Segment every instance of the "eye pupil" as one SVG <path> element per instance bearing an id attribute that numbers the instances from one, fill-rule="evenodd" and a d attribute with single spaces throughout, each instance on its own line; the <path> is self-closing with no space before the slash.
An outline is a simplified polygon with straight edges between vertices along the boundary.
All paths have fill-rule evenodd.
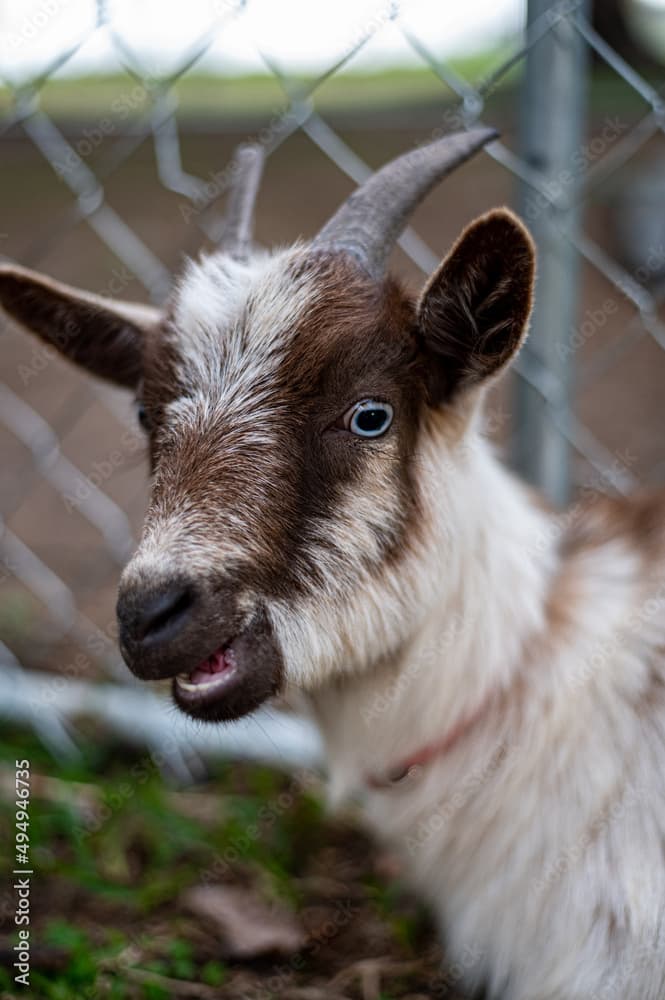
<path id="1" fill-rule="evenodd" d="M 360 411 L 356 418 L 356 425 L 360 430 L 372 432 L 382 428 L 386 421 L 387 415 L 384 409 L 377 408 Z"/>
<path id="2" fill-rule="evenodd" d="M 140 402 L 137 406 L 137 418 L 139 423 L 144 430 L 148 430 L 150 425 L 148 416 L 146 410 L 145 406 Z"/>
<path id="3" fill-rule="evenodd" d="M 391 425 L 393 417 L 393 410 L 390 404 L 369 399 L 358 403 L 347 413 L 345 424 L 350 431 L 358 436 L 368 438 L 376 438 L 385 433 Z"/>

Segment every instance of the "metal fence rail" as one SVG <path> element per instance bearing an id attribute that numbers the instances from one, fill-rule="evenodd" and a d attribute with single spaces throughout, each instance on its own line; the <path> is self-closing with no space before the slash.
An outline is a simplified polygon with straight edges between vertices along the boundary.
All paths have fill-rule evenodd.
<path id="1" fill-rule="evenodd" d="M 306 83 L 265 56 L 265 69 L 285 95 L 288 107 L 251 138 L 263 144 L 268 157 L 297 134 L 304 135 L 346 176 L 359 183 L 371 170 L 317 108 L 317 93 L 332 76 L 341 72 L 378 32 L 397 29 L 417 58 L 441 82 L 442 116 L 436 135 L 488 120 L 487 103 L 507 74 L 523 66 L 521 141 L 517 152 L 501 140 L 486 149 L 496 171 L 509 171 L 518 185 L 518 204 L 540 247 L 538 301 L 529 345 L 519 357 L 513 451 L 518 467 L 557 500 L 566 499 L 570 478 L 625 493 L 638 483 L 630 461 L 603 443 L 602 430 L 585 424 L 573 404 L 573 385 L 589 385 L 647 339 L 665 349 L 665 328 L 659 316 L 665 286 L 654 288 L 650 274 L 632 273 L 583 227 L 583 209 L 606 178 L 624 168 L 665 125 L 665 106 L 659 93 L 598 36 L 589 22 L 589 0 L 532 0 L 521 44 L 489 74 L 478 80 L 466 80 L 408 25 L 399 2 L 384 3 L 364 25 L 349 25 L 349 47 L 326 71 Z M 96 21 L 74 47 L 59 53 L 48 67 L 19 87 L 6 80 L 12 103 L 0 122 L 0 144 L 20 134 L 62 183 L 62 213 L 44 226 L 22 263 L 39 267 L 41 253 L 79 225 L 87 226 L 127 272 L 136 277 L 153 301 L 160 302 L 170 285 L 169 269 L 113 205 L 105 189 L 146 139 L 154 145 L 155 185 L 176 194 L 178 207 L 209 241 L 218 242 L 222 231 L 221 202 L 230 180 L 229 163 L 220 162 L 210 177 L 196 176 L 184 167 L 174 87 L 198 63 L 234 20 L 244 17 L 253 0 L 220 2 L 206 32 L 182 53 L 177 70 L 157 79 L 141 65 L 115 29 L 112 12 L 98 0 Z M 60 441 L 90 406 L 89 388 L 51 423 L 7 384 L 0 381 L 0 431 L 23 448 L 0 514 L 0 583 L 19 584 L 45 608 L 49 623 L 47 641 L 65 639 L 85 655 L 64 673 L 62 684 L 78 685 L 91 664 L 108 675 L 120 697 L 125 688 L 138 698 L 118 657 L 111 629 L 101 629 L 85 611 L 81 595 L 50 566 L 48 546 L 29 545 L 13 518 L 27 500 L 46 486 L 74 506 L 73 515 L 98 534 L 112 574 L 122 565 L 133 545 L 129 519 L 106 489 L 104 478 L 88 475 L 65 455 Z M 60 123 L 43 109 L 42 94 L 49 81 L 97 32 L 107 32 L 118 60 L 148 106 L 123 127 L 112 128 L 102 156 L 91 165 L 80 144 L 67 137 Z M 70 698 L 50 696 L 47 684 L 37 704 L 34 676 L 21 683 L 21 667 L 8 642 L 0 647 L 0 712 L 29 721 L 55 754 L 75 753 L 76 739 Z M 585 95 L 592 54 L 646 104 L 646 113 L 577 171 L 569 165 L 586 134 Z M 586 368 L 568 348 L 577 328 L 577 291 L 582 263 L 611 284 L 618 299 L 632 307 L 633 317 L 621 336 L 596 351 Z M 161 752 L 169 732 L 169 754 L 179 775 L 197 768 L 173 733 L 173 719 L 164 713 L 164 738 L 155 725 L 145 737 Z M 401 249 L 426 273 L 439 259 L 415 231 L 408 229 L 400 240 Z M 94 400 L 123 424 L 129 419 L 113 392 L 99 386 Z"/>

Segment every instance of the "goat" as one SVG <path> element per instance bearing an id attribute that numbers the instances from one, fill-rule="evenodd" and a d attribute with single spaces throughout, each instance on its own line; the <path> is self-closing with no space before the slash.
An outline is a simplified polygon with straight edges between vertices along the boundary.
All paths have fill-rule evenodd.
<path id="1" fill-rule="evenodd" d="M 304 692 L 327 746 L 332 800 L 361 792 L 370 826 L 403 853 L 413 882 L 438 914 L 448 953 L 462 971 L 466 988 L 509 1000 L 661 1000 L 665 994 L 665 499 L 660 495 L 578 504 L 565 514 L 552 511 L 498 461 L 482 433 L 482 402 L 488 388 L 516 355 L 526 334 L 534 283 L 534 246 L 523 224 L 507 209 L 492 210 L 467 226 L 416 300 L 386 271 L 387 257 L 413 209 L 436 183 L 494 137 L 479 127 L 415 149 L 386 165 L 355 191 L 314 239 L 269 253 L 252 248 L 250 218 L 261 165 L 257 150 L 241 151 L 224 243 L 218 251 L 186 265 L 164 310 L 101 299 L 9 263 L 0 269 L 0 302 L 8 315 L 88 371 L 137 392 L 152 461 L 151 497 L 140 545 L 121 577 L 117 609 L 121 651 L 133 674 L 147 680 L 171 678 L 176 704 L 193 718 L 223 722 L 250 712 L 278 691 Z"/>

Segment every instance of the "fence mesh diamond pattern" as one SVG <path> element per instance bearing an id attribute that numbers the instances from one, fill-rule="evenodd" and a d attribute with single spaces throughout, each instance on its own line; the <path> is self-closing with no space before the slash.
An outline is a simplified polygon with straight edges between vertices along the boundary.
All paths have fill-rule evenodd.
<path id="1" fill-rule="evenodd" d="M 222 73 L 205 77 L 207 92 L 196 114 L 183 115 L 178 101 L 211 50 L 223 51 L 225 38 L 246 26 L 254 1 L 213 3 L 208 22 L 159 73 L 136 53 L 111 5 L 98 0 L 76 35 L 27 79 L 13 77 L 16 53 L 47 32 L 57 1 L 45 2 L 2 40 L 8 66 L 0 66 L 0 141 L 4 175 L 0 249 L 4 256 L 107 295 L 162 302 L 182 257 L 220 241 L 233 145 L 242 138 L 261 142 L 267 155 L 264 195 L 259 203 L 258 236 L 267 243 L 313 233 L 328 210 L 387 157 L 415 143 L 480 122 L 498 126 L 502 135 L 439 196 L 441 209 L 422 212 L 400 240 L 402 268 L 411 276 L 433 269 L 459 225 L 498 200 L 512 200 L 536 235 L 539 252 L 539 287 L 532 336 L 509 386 L 499 391 L 489 410 L 489 425 L 508 446 L 521 470 L 559 500 L 573 487 L 624 492 L 662 479 L 665 450 L 659 435 L 665 330 L 660 312 L 665 291 L 665 227 L 658 215 L 658 170 L 665 109 L 660 93 L 594 31 L 585 0 L 530 3 L 526 28 L 481 76 L 439 56 L 405 3 L 380 4 L 364 22 L 345 26 L 347 45 L 315 79 L 290 70 L 257 46 L 277 112 L 237 106 L 238 88 Z M 103 710 L 83 681 L 106 679 L 104 711 L 113 712 L 113 694 L 132 689 L 114 641 L 113 596 L 118 573 L 131 551 L 145 498 L 143 445 L 130 402 L 121 393 L 73 372 L 47 349 L 6 324 L 1 328 L 0 435 L 3 474 L 0 492 L 0 706 L 4 713 L 30 722 L 56 755 L 76 752 L 75 709 Z M 413 118 L 399 106 L 363 111 L 329 91 L 383 32 L 391 31 L 436 84 L 439 96 Z M 101 37 L 112 47 L 124 85 L 112 98 L 92 84 L 79 119 L 60 111 L 52 92 L 71 59 Z M 168 760 L 189 775 L 197 762 L 172 737 L 172 717 Z M 146 727 L 145 739 L 161 747 L 166 738 L 158 725 Z M 366 99 L 361 75 L 352 76 L 358 105 Z M 140 692 L 142 710 L 152 697 Z"/>

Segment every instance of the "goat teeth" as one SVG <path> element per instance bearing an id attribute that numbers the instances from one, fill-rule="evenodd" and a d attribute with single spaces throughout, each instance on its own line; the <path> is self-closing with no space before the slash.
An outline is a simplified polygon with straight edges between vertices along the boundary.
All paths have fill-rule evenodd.
<path id="1" fill-rule="evenodd" d="M 203 687 L 204 685 L 193 684 L 188 681 L 189 680 L 185 680 L 179 675 L 177 680 L 179 688 L 190 691 L 195 691 Z"/>
<path id="2" fill-rule="evenodd" d="M 218 686 L 222 678 L 227 679 L 231 671 L 212 673 L 210 681 L 192 683 L 189 679 L 189 675 L 178 675 L 177 679 L 179 688 L 187 691 L 198 692 L 204 692 L 209 689 Z"/>

